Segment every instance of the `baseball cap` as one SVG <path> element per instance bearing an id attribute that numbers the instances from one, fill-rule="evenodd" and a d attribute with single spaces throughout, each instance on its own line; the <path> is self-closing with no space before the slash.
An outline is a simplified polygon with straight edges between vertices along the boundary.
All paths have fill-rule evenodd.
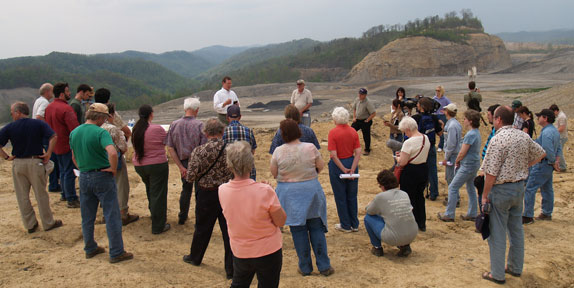
<path id="1" fill-rule="evenodd" d="M 298 85 L 303 84 L 305 84 L 305 81 L 302 79 L 300 79 L 296 81 L 297 86 Z"/>
<path id="2" fill-rule="evenodd" d="M 364 88 L 360 88 L 359 90 L 359 94 L 366 95 L 368 94 L 367 90 Z"/>
<path id="3" fill-rule="evenodd" d="M 522 106 L 522 102 L 519 100 L 513 100 L 512 103 L 512 108 L 518 108 Z"/>
<path id="4" fill-rule="evenodd" d="M 445 109 L 453 112 L 457 112 L 457 108 L 456 104 L 452 103 L 451 103 L 447 105 L 443 108 Z"/>
<path id="5" fill-rule="evenodd" d="M 546 116 L 548 120 L 549 119 L 552 118 L 553 120 L 555 116 L 553 111 L 549 109 L 542 109 L 539 113 L 535 113 L 535 114 L 537 117 L 542 116 Z"/>
<path id="6" fill-rule="evenodd" d="M 107 105 L 100 103 L 95 103 L 91 105 L 90 104 L 89 111 L 91 111 L 108 114 L 109 116 L 109 111 Z"/>
<path id="7" fill-rule="evenodd" d="M 227 116 L 231 118 L 239 118 L 237 117 L 241 116 L 240 107 L 237 105 L 232 105 L 228 107 L 227 112 Z"/>

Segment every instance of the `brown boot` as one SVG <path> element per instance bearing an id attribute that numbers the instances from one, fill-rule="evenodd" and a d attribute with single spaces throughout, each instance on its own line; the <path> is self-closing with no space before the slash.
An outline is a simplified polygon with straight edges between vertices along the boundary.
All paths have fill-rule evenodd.
<path id="1" fill-rule="evenodd" d="M 125 226 L 129 224 L 138 220 L 139 219 L 139 215 L 135 214 L 132 214 L 128 213 L 127 209 L 121 211 L 122 225 Z"/>

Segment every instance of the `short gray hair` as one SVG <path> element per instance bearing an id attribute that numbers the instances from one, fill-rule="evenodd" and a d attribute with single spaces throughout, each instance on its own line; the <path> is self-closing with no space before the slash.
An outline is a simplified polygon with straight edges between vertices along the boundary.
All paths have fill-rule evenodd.
<path id="1" fill-rule="evenodd" d="M 418 126 L 416 121 L 411 117 L 410 116 L 407 116 L 403 117 L 399 124 L 398 128 L 403 132 L 408 131 L 414 131 L 418 130 Z"/>
<path id="2" fill-rule="evenodd" d="M 347 124 L 349 119 L 349 114 L 348 110 L 342 107 L 335 107 L 332 113 L 332 118 L 335 122 L 337 124 Z"/>
<path id="3" fill-rule="evenodd" d="M 195 111 L 196 110 L 200 107 L 200 101 L 199 99 L 194 97 L 189 97 L 191 98 L 186 98 L 184 101 L 184 106 L 183 104 L 184 110 L 186 110 L 190 109 Z"/>
<path id="4" fill-rule="evenodd" d="M 53 89 L 53 85 L 50 83 L 44 83 L 44 85 L 43 83 L 39 89 L 39 94 L 42 95 L 48 91 L 52 89 Z"/>
<path id="5" fill-rule="evenodd" d="M 207 120 L 205 125 L 203 131 L 207 136 L 211 136 L 222 135 L 225 128 L 225 126 L 220 122 L 218 118 L 211 118 Z"/>
<path id="6" fill-rule="evenodd" d="M 227 166 L 235 175 L 242 176 L 249 174 L 253 166 L 254 160 L 250 144 L 245 141 L 237 141 L 227 145 L 226 150 L 226 160 Z"/>

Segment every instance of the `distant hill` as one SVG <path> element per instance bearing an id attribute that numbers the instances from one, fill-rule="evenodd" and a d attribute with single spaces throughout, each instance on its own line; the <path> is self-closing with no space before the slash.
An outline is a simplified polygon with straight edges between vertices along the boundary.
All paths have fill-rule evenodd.
<path id="1" fill-rule="evenodd" d="M 154 62 L 163 66 L 168 69 L 173 71 L 186 78 L 192 78 L 221 63 L 231 57 L 248 49 L 250 47 L 237 47 L 215 46 L 212 46 L 191 52 L 183 51 L 174 51 L 157 54 L 134 51 L 126 51 L 121 53 L 99 54 L 95 56 L 99 56 L 120 59 L 140 59 Z"/>
<path id="2" fill-rule="evenodd" d="M 509 42 L 531 42 L 547 44 L 547 43 L 556 44 L 561 44 L 574 45 L 574 29 L 556 29 L 558 30 L 540 31 L 530 31 L 510 32 L 506 32 L 495 34 L 499 37 L 504 40 L 502 41 Z"/>
<path id="3" fill-rule="evenodd" d="M 199 83 L 193 80 L 187 79 L 170 70 L 156 63 L 139 59 L 116 59 L 104 56 L 90 56 L 67 53 L 54 52 L 45 56 L 29 57 L 22 57 L 0 60 L 0 89 L 10 89 L 24 87 L 38 88 L 42 83 L 49 82 L 53 83 L 64 81 L 70 83 L 70 89 L 75 92 L 75 88 L 81 83 L 85 83 L 97 88 L 105 87 L 111 90 L 113 101 L 117 103 L 119 109 L 127 109 L 136 108 L 142 103 L 156 104 L 164 102 L 175 97 L 179 97 L 190 94 L 189 92 L 198 87 Z"/>

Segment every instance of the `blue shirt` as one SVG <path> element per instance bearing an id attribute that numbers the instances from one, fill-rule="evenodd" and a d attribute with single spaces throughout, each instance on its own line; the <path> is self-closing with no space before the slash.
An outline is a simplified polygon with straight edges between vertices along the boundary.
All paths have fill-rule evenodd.
<path id="1" fill-rule="evenodd" d="M 231 143 L 237 141 L 245 141 L 251 144 L 252 150 L 256 150 L 257 146 L 253 133 L 251 129 L 247 127 L 242 125 L 239 121 L 233 119 L 229 124 L 224 130 L 223 139 L 226 144 Z"/>
<path id="2" fill-rule="evenodd" d="M 55 133 L 46 122 L 36 119 L 22 118 L 7 125 L 0 130 L 0 145 L 5 146 L 9 140 L 13 146 L 12 155 L 18 158 L 20 158 L 43 155 L 44 154 L 43 147 L 43 141 L 52 137 Z"/>
<path id="3" fill-rule="evenodd" d="M 475 128 L 469 131 L 468 131 L 463 140 L 463 144 L 467 144 L 471 146 L 470 147 L 465 156 L 460 162 L 461 166 L 463 165 L 469 167 L 480 166 L 480 152 L 481 138 L 479 130 Z"/>
<path id="4" fill-rule="evenodd" d="M 546 153 L 545 158 L 540 162 L 545 162 L 545 161 L 549 164 L 553 165 L 556 160 L 556 156 L 561 154 L 562 149 L 560 143 L 560 135 L 558 131 L 552 124 L 549 124 L 543 127 L 539 136 L 535 141 L 537 143 L 542 146 Z"/>
<path id="5" fill-rule="evenodd" d="M 302 142 L 314 144 L 319 151 L 320 147 L 317 138 L 314 132 L 311 128 L 306 126 L 302 124 L 298 124 L 302 134 L 299 140 Z M 269 154 L 273 154 L 276 148 L 284 144 L 284 142 L 281 136 L 281 131 L 282 130 L 278 129 L 273 139 L 269 150 Z"/>
<path id="6" fill-rule="evenodd" d="M 435 95 L 432 99 L 436 101 L 441 105 L 439 109 L 438 109 L 436 114 L 444 114 L 444 107 L 451 103 L 451 102 L 444 94 L 442 98 L 439 98 Z"/>
<path id="7" fill-rule="evenodd" d="M 493 127 L 492 126 L 492 130 L 486 142 L 482 152 L 482 159 L 484 159 L 490 140 L 495 136 L 496 132 L 495 128 Z"/>

